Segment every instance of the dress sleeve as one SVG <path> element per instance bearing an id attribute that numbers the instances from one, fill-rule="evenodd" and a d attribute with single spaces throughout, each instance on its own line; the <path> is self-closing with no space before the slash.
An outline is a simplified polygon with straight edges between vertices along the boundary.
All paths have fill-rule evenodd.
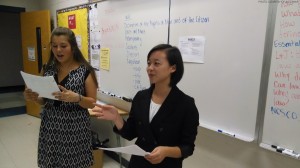
<path id="1" fill-rule="evenodd" d="M 85 81 L 90 73 L 90 70 L 87 69 L 84 77 L 84 79 Z"/>

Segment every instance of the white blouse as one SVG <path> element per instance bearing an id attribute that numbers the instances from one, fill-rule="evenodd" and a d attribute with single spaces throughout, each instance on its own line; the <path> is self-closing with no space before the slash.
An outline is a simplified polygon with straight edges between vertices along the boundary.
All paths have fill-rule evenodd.
<path id="1" fill-rule="evenodd" d="M 151 100 L 149 112 L 149 122 L 151 122 L 153 118 L 158 111 L 161 106 L 161 104 L 157 104 Z"/>

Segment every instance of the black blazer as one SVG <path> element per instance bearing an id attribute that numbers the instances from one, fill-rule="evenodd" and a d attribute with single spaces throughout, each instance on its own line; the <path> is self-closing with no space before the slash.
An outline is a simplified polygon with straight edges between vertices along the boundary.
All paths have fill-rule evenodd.
<path id="1" fill-rule="evenodd" d="M 199 114 L 193 98 L 185 94 L 175 86 L 171 90 L 169 94 L 152 120 L 149 124 L 149 112 L 151 97 L 153 90 L 153 86 L 146 90 L 140 91 L 134 97 L 128 119 L 124 124 L 123 128 L 119 131 L 114 126 L 114 131 L 120 134 L 124 139 L 130 140 L 137 138 L 135 144 L 150 153 L 156 146 L 179 146 L 183 158 L 166 158 L 159 164 L 152 164 L 142 157 L 133 155 L 130 160 L 129 168 L 181 168 L 183 159 L 193 154 L 197 132 L 197 129 L 199 125 Z"/>

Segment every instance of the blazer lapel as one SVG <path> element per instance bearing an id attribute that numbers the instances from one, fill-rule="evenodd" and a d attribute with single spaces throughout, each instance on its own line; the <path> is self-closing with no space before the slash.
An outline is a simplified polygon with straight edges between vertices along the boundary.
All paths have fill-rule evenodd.
<path id="1" fill-rule="evenodd" d="M 143 113 L 142 117 L 141 115 L 143 123 L 149 123 L 149 110 L 150 106 L 151 96 L 152 91 L 149 89 L 147 93 L 146 92 L 145 96 L 143 100 L 141 100 L 141 104 L 143 105 L 141 108 L 141 112 Z"/>
<path id="2" fill-rule="evenodd" d="M 155 142 L 156 140 L 156 139 L 153 133 L 149 120 L 149 113 L 151 98 L 153 89 L 151 87 L 146 93 L 145 91 L 144 97 L 140 100 L 139 101 L 141 102 L 142 106 L 140 107 L 142 115 L 139 117 L 141 117 L 141 121 L 143 122 L 145 127 L 143 128 L 144 130 L 144 134 L 150 142 Z"/>
<path id="3" fill-rule="evenodd" d="M 152 126 L 152 124 L 156 125 L 164 121 L 163 120 L 163 119 L 169 116 L 174 110 L 176 106 L 175 106 L 178 100 L 178 89 L 175 85 L 175 87 L 173 87 L 169 94 L 166 98 L 162 105 L 161 106 L 157 113 L 153 118 L 151 124 Z"/>

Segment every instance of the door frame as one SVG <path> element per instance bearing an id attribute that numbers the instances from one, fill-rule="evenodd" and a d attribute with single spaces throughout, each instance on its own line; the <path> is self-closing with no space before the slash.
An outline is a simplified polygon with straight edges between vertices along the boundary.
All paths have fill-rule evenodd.
<path id="1" fill-rule="evenodd" d="M 25 8 L 20 7 L 16 7 L 10 6 L 0 5 L 0 12 L 16 13 L 26 12 L 24 11 L 26 11 Z"/>
<path id="2" fill-rule="evenodd" d="M 50 11 L 48 10 L 37 10 L 39 11 L 22 12 L 20 15 L 21 27 L 22 45 L 23 67 L 23 71 L 35 75 L 42 75 L 41 72 L 42 66 L 49 60 L 50 46 L 51 26 Z M 30 101 L 26 101 L 26 108 L 27 114 L 37 117 L 40 117 L 40 113 L 42 109 L 40 105 L 34 102 Z M 30 47 L 30 53 L 35 52 L 31 56 L 28 51 Z"/>
<path id="3" fill-rule="evenodd" d="M 4 5 L 0 5 L 0 12 L 9 13 L 15 13 L 20 14 L 21 12 L 25 12 L 26 10 L 25 8 L 21 7 L 8 6 Z M 19 86 L 14 86 L 0 87 L 0 93 L 3 93 L 23 91 L 25 87 L 25 85 L 17 85 Z M 21 56 L 21 62 L 23 62 L 23 58 Z M 20 44 L 20 49 L 22 46 L 20 42 Z"/>

